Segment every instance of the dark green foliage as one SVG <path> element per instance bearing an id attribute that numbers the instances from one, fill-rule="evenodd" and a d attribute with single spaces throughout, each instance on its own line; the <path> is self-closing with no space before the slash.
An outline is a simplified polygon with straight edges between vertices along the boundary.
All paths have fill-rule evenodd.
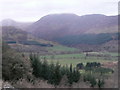
<path id="1" fill-rule="evenodd" d="M 101 75 L 104 74 L 109 73 L 113 73 L 114 71 L 113 70 L 109 68 L 105 68 L 101 67 L 101 64 L 96 62 L 88 62 L 84 68 L 86 71 L 92 71 L 94 73 L 101 73 Z"/>
<path id="2" fill-rule="evenodd" d="M 66 64 L 66 66 L 61 67 L 61 71 L 60 69 L 62 76 L 66 75 L 67 76 L 68 75 L 70 71 L 69 72 L 69 68 Z"/>
<path id="3" fill-rule="evenodd" d="M 35 45 L 47 47 L 52 47 L 53 45 L 52 44 L 48 44 L 40 43 L 36 41 L 29 41 L 25 40 L 27 41 L 19 41 L 19 43 L 26 45 Z"/>
<path id="4" fill-rule="evenodd" d="M 95 78 L 93 77 L 90 79 L 91 87 L 94 87 L 97 83 Z"/>
<path id="5" fill-rule="evenodd" d="M 6 41 L 6 43 L 11 44 L 15 44 L 17 42 L 15 41 Z"/>
<path id="6" fill-rule="evenodd" d="M 75 66 L 79 69 L 83 69 L 87 71 L 91 71 L 92 69 L 92 71 L 97 68 L 100 68 L 101 66 L 101 64 L 96 62 L 88 62 L 84 67 L 83 63 L 80 63 Z"/>
<path id="7" fill-rule="evenodd" d="M 38 61 L 38 57 L 37 59 L 34 55 L 34 59 L 33 57 L 32 62 L 33 74 L 37 77 L 41 76 L 42 68 L 41 70 L 42 67 L 41 62 Z"/>
<path id="8" fill-rule="evenodd" d="M 79 70 L 74 68 L 73 75 L 73 80 L 74 82 L 78 82 L 80 78 L 80 75 Z"/>
<path id="9" fill-rule="evenodd" d="M 80 78 L 80 73 L 78 69 L 76 68 L 73 69 L 72 64 L 70 65 L 70 69 L 67 75 L 69 84 L 71 85 L 73 82 L 78 82 Z"/>
<path id="10" fill-rule="evenodd" d="M 30 58 L 33 70 L 33 73 L 37 78 L 41 78 L 45 80 L 48 80 L 48 83 L 50 83 L 56 86 L 57 84 L 58 86 L 60 82 L 64 75 L 66 75 L 68 77 L 68 81 L 70 85 L 74 82 L 78 82 L 80 78 L 80 74 L 79 70 L 75 68 L 73 70 L 72 63 L 68 69 L 67 65 L 62 67 L 61 66 L 58 62 L 57 62 L 55 65 L 52 61 L 51 64 L 48 64 L 46 59 L 45 58 L 43 62 L 40 60 L 39 59 L 36 55 L 32 55 L 31 53 Z"/>
<path id="11" fill-rule="evenodd" d="M 92 75 L 89 73 L 88 73 L 84 75 L 84 79 L 85 83 L 86 81 L 90 81 L 92 79 Z"/>
<path id="12" fill-rule="evenodd" d="M 95 76 L 90 73 L 86 73 L 88 74 L 85 74 L 83 78 L 84 80 L 84 82 L 89 81 L 91 85 L 91 87 L 95 87 L 95 86 L 97 83 Z"/>
<path id="13" fill-rule="evenodd" d="M 102 65 L 100 63 L 94 62 L 88 62 L 86 65 L 86 67 L 92 68 L 92 67 L 96 68 L 94 67 L 100 67 Z"/>
<path id="14" fill-rule="evenodd" d="M 60 67 L 59 63 L 56 63 L 56 65 L 52 64 L 54 63 L 48 64 L 47 60 L 44 60 L 43 62 L 39 60 L 39 58 L 35 55 L 30 55 L 31 63 L 32 63 L 33 73 L 37 78 L 41 78 L 45 80 L 49 80 L 47 81 L 52 84 L 57 85 L 60 83 L 62 77 L 61 74 Z"/>
<path id="15" fill-rule="evenodd" d="M 102 74 L 108 73 L 112 72 L 111 73 L 115 72 L 111 69 L 109 68 L 105 68 L 102 67 L 94 69 L 94 72 L 98 72 Z"/>
<path id="16" fill-rule="evenodd" d="M 104 86 L 104 80 L 99 79 L 97 84 L 99 88 L 100 88 Z"/>
<path id="17" fill-rule="evenodd" d="M 68 81 L 71 85 L 73 82 L 73 76 L 72 67 L 72 63 L 70 66 L 70 69 L 67 75 L 68 79 Z"/>
<path id="18" fill-rule="evenodd" d="M 41 69 L 42 73 L 41 71 L 41 77 L 42 75 L 43 79 L 48 80 L 49 70 L 48 62 L 45 60 L 44 60 L 41 66 L 42 66 Z M 39 64 L 38 63 L 38 65 L 39 65 Z"/>
<path id="19" fill-rule="evenodd" d="M 76 67 L 79 69 L 83 69 L 84 67 L 83 63 L 79 63 L 79 65 L 78 63 Z"/>
<path id="20" fill-rule="evenodd" d="M 88 34 L 74 35 L 67 36 L 61 37 L 56 38 L 55 40 L 60 43 L 65 45 L 69 45 L 84 44 L 102 44 L 107 42 L 111 40 L 113 40 L 112 36 L 113 38 L 113 36 L 116 38 L 113 39 L 117 40 L 120 38 L 118 38 L 119 34 L 117 33 L 102 33 L 100 34 Z"/>
<path id="21" fill-rule="evenodd" d="M 56 65 L 54 73 L 54 80 L 55 84 L 54 82 L 55 85 L 59 85 L 60 81 L 61 81 L 62 77 L 60 69 L 60 67 L 59 63 L 56 63 Z"/>
<path id="22" fill-rule="evenodd" d="M 72 74 L 73 69 L 72 71 L 73 68 L 71 63 L 70 67 L 70 71 Z"/>
<path id="23" fill-rule="evenodd" d="M 64 75 L 66 74 L 68 69 L 64 66 L 62 67 L 61 68 L 61 74 Z"/>
<path id="24" fill-rule="evenodd" d="M 55 66 L 53 62 L 51 62 L 51 64 L 49 66 L 49 72 L 48 79 L 48 83 L 54 84 L 54 76 Z"/>
<path id="25" fill-rule="evenodd" d="M 18 55 L 15 51 L 11 50 L 7 44 L 3 43 L 3 46 L 2 51 L 3 49 L 2 54 L 2 76 L 4 80 L 13 81 L 20 80 L 18 79 L 23 78 L 23 76 L 26 72 L 26 68 L 24 64 L 23 59 L 19 53 Z"/>

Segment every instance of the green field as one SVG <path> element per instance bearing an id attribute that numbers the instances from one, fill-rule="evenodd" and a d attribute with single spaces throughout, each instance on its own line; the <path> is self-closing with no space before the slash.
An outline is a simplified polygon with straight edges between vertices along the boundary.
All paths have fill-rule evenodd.
<path id="1" fill-rule="evenodd" d="M 48 50 L 57 51 L 63 51 L 67 52 L 68 51 L 72 52 L 75 51 L 80 51 L 78 49 L 74 48 L 72 48 L 60 45 L 57 45 L 53 47 L 49 47 Z"/>
<path id="2" fill-rule="evenodd" d="M 63 54 L 59 55 L 52 55 L 40 56 L 40 58 L 44 58 L 45 57 L 47 59 L 71 59 L 80 58 L 84 58 L 86 56 L 83 54 Z"/>
<path id="3" fill-rule="evenodd" d="M 84 64 L 88 62 L 100 62 L 100 63 L 104 62 L 108 62 L 113 61 L 111 62 L 118 60 L 115 58 L 109 58 L 111 59 L 107 58 L 107 59 L 103 57 L 84 57 L 86 56 L 82 53 L 77 53 L 79 54 L 68 54 L 56 55 L 52 55 L 40 56 L 40 57 L 42 60 L 45 59 L 49 62 L 51 62 L 51 61 L 55 63 L 58 62 L 62 65 L 66 65 L 67 64 L 68 65 L 73 64 L 75 66 L 79 63 L 84 63 Z"/>
<path id="4" fill-rule="evenodd" d="M 62 65 L 68 65 L 73 64 L 73 66 L 75 66 L 79 63 L 83 63 L 86 64 L 88 62 L 102 62 L 100 63 L 105 62 L 109 62 L 109 60 L 104 60 L 90 59 L 84 60 L 80 59 L 82 60 L 78 59 L 73 59 L 65 60 L 67 59 L 64 59 L 60 60 L 48 60 L 48 62 L 52 62 L 51 61 L 55 63 L 58 62 Z"/>
<path id="5" fill-rule="evenodd" d="M 110 54 L 112 56 L 120 56 L 119 53 L 115 52 L 117 53 L 107 52 L 103 54 Z"/>

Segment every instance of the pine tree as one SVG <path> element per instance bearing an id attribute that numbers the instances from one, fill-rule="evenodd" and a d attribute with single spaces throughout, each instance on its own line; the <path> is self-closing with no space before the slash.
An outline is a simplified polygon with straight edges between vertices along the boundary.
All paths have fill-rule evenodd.
<path id="1" fill-rule="evenodd" d="M 99 79 L 97 84 L 99 88 L 103 87 L 104 85 L 104 80 L 101 80 Z"/>
<path id="2" fill-rule="evenodd" d="M 72 74 L 72 63 L 70 66 L 70 71 Z"/>
<path id="3" fill-rule="evenodd" d="M 59 62 L 57 62 L 55 67 L 54 76 L 54 83 L 55 87 L 57 84 L 58 86 L 60 82 L 62 78 L 62 76 L 60 70 L 61 65 L 60 67 Z"/>
<path id="4" fill-rule="evenodd" d="M 53 62 L 51 62 L 51 64 L 49 66 L 49 72 L 48 79 L 48 83 L 54 84 L 54 76 L 55 66 Z"/>
<path id="5" fill-rule="evenodd" d="M 80 78 L 80 73 L 78 69 L 74 68 L 73 74 L 74 78 L 73 76 L 73 82 L 78 82 Z"/>
<path id="6" fill-rule="evenodd" d="M 41 71 L 42 77 L 43 79 L 47 80 L 49 76 L 47 75 L 49 75 L 48 71 L 49 73 L 49 68 L 47 60 L 44 60 L 42 64 L 42 73 Z"/>
<path id="7" fill-rule="evenodd" d="M 91 87 L 94 87 L 96 84 L 97 83 L 95 78 L 93 76 L 90 81 L 91 85 Z"/>
<path id="8" fill-rule="evenodd" d="M 62 75 L 63 77 L 66 73 L 67 75 L 66 71 L 66 67 L 64 65 L 63 68 L 62 66 L 60 70 Z"/>
<path id="9" fill-rule="evenodd" d="M 73 72 L 72 67 L 73 69 L 72 65 L 72 63 L 70 66 L 68 76 L 67 74 L 69 84 L 71 85 L 73 82 Z"/>
<path id="10" fill-rule="evenodd" d="M 33 55 L 35 56 L 30 57 L 32 58 L 32 61 L 33 73 L 36 77 L 41 77 L 42 67 L 42 65 L 37 56 Z"/>

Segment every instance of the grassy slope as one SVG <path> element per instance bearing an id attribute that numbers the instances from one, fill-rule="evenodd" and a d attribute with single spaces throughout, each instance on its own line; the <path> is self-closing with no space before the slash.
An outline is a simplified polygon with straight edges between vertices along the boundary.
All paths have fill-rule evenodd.
<path id="1" fill-rule="evenodd" d="M 91 34 L 95 33 L 94 34 L 107 33 L 117 33 L 118 31 L 118 26 L 116 26 L 118 25 L 106 28 L 98 29 L 99 28 L 95 29 L 97 28 L 93 28 L 86 32 L 84 33 L 88 34 L 93 33 Z"/>

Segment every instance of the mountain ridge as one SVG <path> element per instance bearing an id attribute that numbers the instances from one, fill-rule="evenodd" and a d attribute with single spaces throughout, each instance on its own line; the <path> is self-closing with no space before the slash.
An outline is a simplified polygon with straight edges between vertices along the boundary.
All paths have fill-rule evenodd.
<path id="1" fill-rule="evenodd" d="M 118 16 L 108 16 L 99 14 L 95 14 L 89 15 L 80 16 L 73 14 L 54 14 L 50 15 L 47 15 L 41 18 L 41 19 L 30 25 L 30 27 L 28 27 L 29 31 L 33 33 L 34 35 L 39 37 L 42 38 L 50 40 L 54 39 L 52 38 L 60 37 L 68 35 L 76 35 L 89 33 L 89 30 L 94 30 L 91 32 L 93 32 L 97 33 L 98 31 L 96 30 L 102 31 L 99 33 L 104 33 L 104 29 L 103 31 L 102 29 L 110 28 L 114 28 L 110 31 L 111 34 L 111 31 L 113 32 L 117 32 L 116 28 L 118 24 L 117 20 L 118 18 Z M 106 31 L 109 32 L 109 31 L 109 29 Z"/>

